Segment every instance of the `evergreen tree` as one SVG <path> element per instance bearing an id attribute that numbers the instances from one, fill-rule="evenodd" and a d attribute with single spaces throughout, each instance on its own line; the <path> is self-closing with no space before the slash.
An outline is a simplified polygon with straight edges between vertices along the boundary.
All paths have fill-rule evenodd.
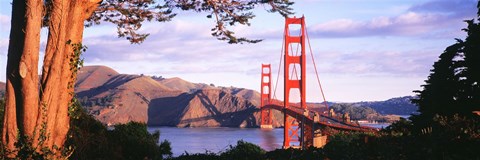
<path id="1" fill-rule="evenodd" d="M 461 79 L 464 90 L 464 94 L 462 98 L 466 101 L 464 105 L 466 113 L 471 113 L 471 111 L 480 111 L 480 22 L 479 24 L 480 18 L 480 0 L 477 6 L 479 9 L 477 22 L 470 20 L 466 21 L 468 24 L 468 28 L 464 29 L 468 36 L 465 40 L 463 47 L 464 61 L 465 67 L 460 74 L 465 77 Z"/>
<path id="2" fill-rule="evenodd" d="M 466 20 L 468 27 L 462 30 L 468 34 L 465 40 L 456 39 L 456 43 L 448 47 L 440 56 L 438 61 L 434 63 L 433 68 L 425 84 L 422 91 L 413 91 L 418 93 L 418 98 L 412 100 L 412 102 L 418 105 L 420 114 L 411 118 L 419 127 L 425 127 L 424 125 L 432 120 L 435 115 L 451 116 L 457 114 L 465 116 L 473 116 L 472 111 L 480 111 L 480 23 L 480 0 L 477 6 L 479 9 L 477 16 L 477 21 L 473 20 Z"/>

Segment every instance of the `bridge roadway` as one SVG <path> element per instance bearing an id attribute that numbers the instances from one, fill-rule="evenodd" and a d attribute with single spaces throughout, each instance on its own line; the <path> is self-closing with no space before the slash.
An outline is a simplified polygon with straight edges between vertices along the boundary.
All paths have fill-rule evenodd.
<path id="1" fill-rule="evenodd" d="M 361 126 L 355 123 L 348 122 L 344 122 L 344 120 L 335 117 L 331 117 L 325 114 L 310 110 L 301 108 L 294 104 L 289 106 L 290 107 L 284 108 L 283 102 L 274 101 L 262 107 L 262 109 L 274 109 L 286 113 L 299 121 L 305 120 L 305 124 L 311 124 L 315 121 L 314 125 L 326 126 L 334 129 L 346 131 L 370 132 L 374 133 L 378 131 L 378 129 L 371 127 Z"/>

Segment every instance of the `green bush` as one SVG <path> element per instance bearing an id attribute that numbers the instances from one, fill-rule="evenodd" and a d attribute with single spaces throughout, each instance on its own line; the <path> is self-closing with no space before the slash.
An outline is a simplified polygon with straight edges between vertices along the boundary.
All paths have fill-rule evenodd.
<path id="1" fill-rule="evenodd" d="M 70 118 L 71 116 L 70 124 L 71 128 L 70 128 L 66 145 L 74 149 L 70 159 L 107 159 L 111 154 L 108 137 L 108 131 L 106 126 L 87 113 L 78 103 L 74 103 L 74 106 L 71 107 Z"/>
<path id="2" fill-rule="evenodd" d="M 280 160 L 303 159 L 308 160 L 312 159 L 318 160 L 325 159 L 325 155 L 323 150 L 320 148 L 316 148 L 312 147 L 304 150 L 291 148 L 285 149 L 278 149 L 266 153 L 266 159 L 269 160 Z"/>
<path id="3" fill-rule="evenodd" d="M 207 153 L 197 153 L 193 154 L 185 153 L 179 156 L 174 158 L 170 158 L 170 160 L 222 160 L 220 156 L 214 153 L 207 151 L 205 152 Z"/>
<path id="4" fill-rule="evenodd" d="M 405 135 L 409 135 L 411 134 L 411 130 L 413 126 L 412 122 L 404 118 L 400 118 L 400 120 L 391 124 L 392 125 L 387 126 L 386 128 L 382 130 L 382 132 L 393 135 L 398 135 L 400 136 Z"/>
<path id="5" fill-rule="evenodd" d="M 66 144 L 66 148 L 69 148 L 73 150 L 66 150 L 64 154 L 67 155 L 71 154 L 69 159 L 120 159 L 162 159 L 165 157 L 170 157 L 172 153 L 169 141 L 165 141 L 158 145 L 158 142 L 160 134 L 157 130 L 153 135 L 148 132 L 146 124 L 135 122 L 131 122 L 124 124 L 115 125 L 113 129 L 109 130 L 105 125 L 95 119 L 84 110 L 76 100 L 70 108 L 71 126 Z"/>
<path id="6" fill-rule="evenodd" d="M 254 144 L 240 140 L 241 141 L 237 141 L 237 145 L 235 146 L 230 146 L 230 148 L 221 154 L 222 159 L 229 160 L 247 160 L 260 159 L 264 159 L 264 154 L 265 156 L 266 151 Z"/>
<path id="7" fill-rule="evenodd" d="M 114 150 L 117 156 L 120 155 L 117 159 L 155 159 L 162 159 L 163 156 L 169 156 L 172 154 L 170 150 L 170 143 L 167 141 L 162 142 L 160 146 L 157 145 L 159 139 L 160 133 L 158 131 L 151 135 L 147 130 L 147 126 L 143 123 L 133 122 L 128 122 L 130 123 L 115 125 L 114 127 L 115 129 L 109 132 L 109 139 L 112 143 L 116 144 Z"/>
<path id="8" fill-rule="evenodd" d="M 177 157 L 171 158 L 169 159 L 174 160 L 260 160 L 265 159 L 265 157 L 266 151 L 254 144 L 240 140 L 241 141 L 237 141 L 237 143 L 235 146 L 231 146 L 225 151 L 219 154 L 220 155 L 207 151 L 205 152 L 207 153 L 197 153 L 193 154 L 185 153 Z"/>

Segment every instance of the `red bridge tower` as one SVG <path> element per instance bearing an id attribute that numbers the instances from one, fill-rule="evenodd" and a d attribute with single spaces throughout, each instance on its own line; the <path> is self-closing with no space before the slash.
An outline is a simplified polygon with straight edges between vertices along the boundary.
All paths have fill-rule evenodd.
<path id="1" fill-rule="evenodd" d="M 262 64 L 261 84 L 261 107 L 264 107 L 265 105 L 270 103 L 271 97 L 271 68 L 270 64 Z M 263 128 L 271 129 L 273 128 L 272 123 L 273 122 L 272 117 L 271 109 L 262 109 L 261 112 L 261 120 L 260 127 Z"/>
<path id="2" fill-rule="evenodd" d="M 290 95 L 292 89 L 298 89 L 300 98 L 300 106 L 302 109 L 306 109 L 306 88 L 306 67 L 305 44 L 305 22 L 304 17 L 299 18 L 293 17 L 295 18 L 287 18 L 285 19 L 284 48 L 284 108 L 286 109 L 290 107 L 291 98 Z M 283 147 L 286 148 L 290 147 L 292 142 L 300 142 L 300 145 L 304 145 L 302 140 L 304 136 L 303 133 L 305 132 L 299 124 L 295 117 L 292 117 L 285 112 L 284 113 L 284 140 Z M 300 25 L 300 35 L 290 35 L 290 25 Z M 293 49 L 291 48 L 295 43 L 300 49 L 300 56 L 298 53 L 294 53 Z M 298 78 L 298 71 L 301 74 Z"/>

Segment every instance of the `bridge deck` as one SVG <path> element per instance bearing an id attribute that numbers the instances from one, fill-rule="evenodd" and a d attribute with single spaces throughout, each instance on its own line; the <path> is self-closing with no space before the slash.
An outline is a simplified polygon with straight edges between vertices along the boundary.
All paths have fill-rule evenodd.
<path id="1" fill-rule="evenodd" d="M 327 126 L 335 129 L 342 130 L 350 131 L 371 132 L 376 132 L 379 130 L 378 129 L 371 127 L 361 126 L 357 124 L 349 122 L 346 122 L 341 119 L 335 117 L 331 117 L 324 113 L 321 113 L 310 110 L 305 109 L 298 107 L 295 105 L 290 105 L 289 107 L 285 108 L 283 103 L 276 102 L 272 102 L 272 103 L 266 105 L 261 109 L 273 109 L 278 110 L 282 112 L 284 112 L 293 117 L 296 117 L 297 120 L 306 120 L 306 123 L 311 123 L 313 122 L 318 125 Z M 318 116 L 318 120 L 313 121 L 315 116 Z"/>

